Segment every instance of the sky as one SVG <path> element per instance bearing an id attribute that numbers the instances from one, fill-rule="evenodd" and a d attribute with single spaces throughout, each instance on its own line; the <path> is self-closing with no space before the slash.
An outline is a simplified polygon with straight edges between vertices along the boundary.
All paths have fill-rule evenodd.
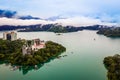
<path id="1" fill-rule="evenodd" d="M 64 21 L 64 24 L 77 25 L 75 26 L 83 25 L 88 24 L 86 25 L 93 24 L 98 24 L 96 23 L 103 24 L 120 24 L 120 0 L 0 0 L 0 9 L 9 10 L 17 11 L 18 13 L 18 15 L 30 15 L 42 18 L 42 19 L 46 19 L 48 18 L 57 16 L 63 18 L 58 20 L 57 20 L 52 23 L 58 22 L 63 23 Z M 3 21 L 5 18 L 3 20 L 1 17 L 0 21 L 2 19 L 2 20 L 5 24 L 6 21 Z M 26 22 L 30 22 L 24 20 L 23 23 Z M 37 20 L 36 23 L 41 22 Z M 51 23 L 51 21 L 47 22 L 49 23 Z M 17 21 L 18 22 L 21 20 Z M 46 22 L 48 21 L 44 21 Z M 63 19 L 64 18 L 66 19 Z M 31 20 L 30 21 L 31 23 Z"/>

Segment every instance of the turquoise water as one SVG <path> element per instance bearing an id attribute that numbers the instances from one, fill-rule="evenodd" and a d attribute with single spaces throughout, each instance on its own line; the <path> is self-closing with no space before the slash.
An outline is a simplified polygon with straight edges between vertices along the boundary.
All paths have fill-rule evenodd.
<path id="1" fill-rule="evenodd" d="M 68 55 L 65 57 L 61 57 L 60 59 L 56 59 L 52 60 L 49 62 L 44 64 L 40 69 L 36 70 L 33 69 L 28 72 L 27 74 L 23 74 L 23 72 L 18 70 L 14 71 L 12 71 L 10 70 L 10 66 L 6 66 L 5 64 L 1 64 L 0 67 L 0 80 L 105 80 L 107 79 L 106 74 L 106 68 L 105 70 L 102 60 L 103 62 L 104 57 L 111 55 L 118 54 L 120 53 L 120 38 L 109 38 L 102 35 L 100 35 L 96 34 L 96 31 L 89 31 L 85 30 L 85 31 L 76 32 L 72 33 L 65 33 L 59 36 L 54 33 L 50 32 L 18 32 L 18 36 L 19 38 L 28 39 L 40 38 L 42 40 L 50 40 L 54 41 L 63 45 L 67 48 L 67 51 L 60 55 Z M 0 37 L 2 37 L 2 33 L 4 32 L 0 32 Z M 95 41 L 94 39 L 95 37 Z"/>

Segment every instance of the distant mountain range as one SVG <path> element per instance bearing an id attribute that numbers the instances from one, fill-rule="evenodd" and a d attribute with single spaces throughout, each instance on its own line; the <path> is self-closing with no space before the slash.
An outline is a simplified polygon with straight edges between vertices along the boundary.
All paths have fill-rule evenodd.
<path id="1" fill-rule="evenodd" d="M 20 16 L 17 18 L 24 20 L 29 19 L 27 20 L 31 19 L 35 19 L 38 20 L 42 18 L 36 17 L 34 17 L 29 15 L 27 16 Z"/>
<path id="2" fill-rule="evenodd" d="M 25 26 L 12 26 L 8 25 L 0 26 L 0 31 L 3 31 L 8 30 L 6 31 L 11 30 L 16 30 L 20 32 L 25 32 L 40 31 L 48 31 L 58 33 L 59 33 L 74 32 L 84 30 L 99 30 L 106 27 L 110 27 L 108 26 L 100 25 L 86 26 L 77 27 L 71 26 L 63 26 L 59 24 L 47 24 L 45 25 L 39 24 L 35 25 L 31 25 Z"/>

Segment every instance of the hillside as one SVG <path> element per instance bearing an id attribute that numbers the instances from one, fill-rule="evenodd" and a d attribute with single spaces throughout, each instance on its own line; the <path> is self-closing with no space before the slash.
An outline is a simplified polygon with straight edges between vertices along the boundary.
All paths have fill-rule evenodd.
<path id="1" fill-rule="evenodd" d="M 86 26 L 74 27 L 76 26 L 63 26 L 59 24 L 47 24 L 43 25 L 41 24 L 37 24 L 35 25 L 21 26 L 14 26 L 6 25 L 0 26 L 0 31 L 3 31 L 8 30 L 6 31 L 11 30 L 16 30 L 20 32 L 25 32 L 40 31 L 46 31 L 58 33 L 74 32 L 75 32 L 83 30 L 99 30 L 103 28 L 104 26 L 105 25 L 100 25 Z M 105 26 L 108 27 L 110 26 Z"/>
<path id="2" fill-rule="evenodd" d="M 103 63 L 104 61 L 104 64 L 107 70 L 108 70 L 107 74 L 108 80 L 120 80 L 120 55 L 116 54 L 117 55 L 105 57 Z"/>
<path id="3" fill-rule="evenodd" d="M 100 29 L 97 33 L 97 34 L 101 34 L 106 36 L 109 37 L 120 37 L 120 27 L 113 28 L 112 26 L 112 28 L 108 28 Z"/>

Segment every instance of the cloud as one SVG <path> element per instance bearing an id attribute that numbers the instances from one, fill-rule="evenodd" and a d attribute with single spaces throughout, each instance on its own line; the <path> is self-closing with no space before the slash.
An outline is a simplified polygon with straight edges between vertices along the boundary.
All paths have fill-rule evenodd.
<path id="1" fill-rule="evenodd" d="M 82 13 L 83 17 L 85 15 L 92 15 L 97 14 L 97 15 L 106 13 L 111 15 L 118 14 L 120 13 L 120 9 L 119 6 L 120 8 L 119 2 L 120 4 L 120 0 L 102 0 L 104 1 L 98 0 L 11 0 L 13 1 L 7 0 L 1 0 L 0 3 L 0 8 L 5 9 L 16 10 L 20 12 L 20 13 L 25 15 L 27 14 L 31 14 L 35 16 L 44 17 L 49 17 L 58 15 L 62 14 L 69 15 L 81 15 Z"/>
<path id="2" fill-rule="evenodd" d="M 58 19 L 54 21 L 46 20 L 33 20 L 35 19 L 27 20 L 16 19 L 10 18 L 5 18 L 7 17 L 0 18 L 0 25 L 15 25 L 15 26 L 19 25 L 23 26 L 24 25 L 29 25 L 44 24 L 53 24 L 58 23 L 63 25 L 64 26 L 69 25 L 79 27 L 80 26 L 84 26 L 97 25 L 97 24 L 102 25 L 117 25 L 117 23 L 114 23 L 104 22 L 99 19 L 92 18 L 90 17 L 81 16 L 77 16 L 75 17 L 71 17 L 64 19 Z"/>
<path id="3" fill-rule="evenodd" d="M 94 25 L 102 23 L 99 21 L 101 20 L 95 19 L 88 17 L 80 16 L 82 17 L 73 17 L 65 19 L 61 19 L 54 21 L 60 23 L 64 25 L 68 25 L 79 26 L 83 26 Z"/>
<path id="4" fill-rule="evenodd" d="M 117 25 L 115 24 L 118 22 L 114 20 L 118 19 L 120 22 L 120 19 L 117 18 L 120 18 L 120 16 L 114 16 L 114 19 L 113 17 L 106 14 L 102 15 L 101 15 L 98 17 L 97 18 L 92 16 L 91 17 L 89 16 L 81 16 L 83 15 L 79 16 L 81 15 L 77 16 L 70 16 L 62 15 L 51 17 L 47 19 L 41 19 L 37 17 L 33 17 L 29 15 L 27 16 L 23 16 L 17 15 L 19 14 L 15 11 L 7 10 L 0 10 L 0 25 L 16 25 L 14 26 L 21 25 L 29 25 L 44 24 L 53 24 L 58 23 L 63 25 L 64 26 L 70 25 L 73 26 L 77 26 L 75 27 L 80 26 L 87 26 L 100 24 L 101 25 Z M 117 22 L 115 23 L 112 22 Z"/>
<path id="5" fill-rule="evenodd" d="M 0 3 L 0 8 L 2 9 L 15 10 L 20 12 L 18 13 L 17 14 L 38 16 L 41 18 L 48 18 L 48 17 L 60 15 L 65 16 L 72 16 L 72 17 L 69 17 L 73 19 L 73 17 L 74 16 L 88 16 L 93 19 L 97 19 L 93 17 L 99 17 L 100 21 L 105 22 L 115 22 L 120 23 L 120 16 L 119 18 L 120 13 L 120 9 L 119 6 L 120 8 L 119 2 L 120 4 L 120 0 L 102 0 L 104 1 L 98 0 L 11 0 L 13 1 L 7 0 L 1 0 Z"/>
<path id="6" fill-rule="evenodd" d="M 113 25 L 117 25 L 117 23 L 106 22 L 101 20 L 102 19 L 91 18 L 93 17 L 79 16 L 75 16 L 77 17 L 73 17 L 65 19 L 59 19 L 54 22 L 59 23 L 60 23 L 66 26 L 67 25 L 72 25 L 77 27 L 78 26 L 84 26 L 97 25 L 110 25 L 108 26 Z"/>
<path id="7" fill-rule="evenodd" d="M 5 17 L 10 18 L 14 17 L 17 13 L 16 11 L 4 10 L 0 10 L 0 17 Z"/>
<path id="8" fill-rule="evenodd" d="M 3 17 L 4 18 L 0 18 L 0 25 L 12 25 L 16 26 L 21 25 L 21 26 L 26 25 L 32 25 L 41 24 L 45 24 L 50 23 L 50 21 L 40 20 L 33 20 L 35 19 L 27 20 L 17 19 L 13 18 L 9 18 Z"/>
<path id="9" fill-rule="evenodd" d="M 0 17 L 3 18 L 1 17 L 11 18 L 15 18 L 24 20 L 37 19 L 41 19 L 38 17 L 34 17 L 30 15 L 26 15 L 24 16 L 18 15 L 17 11 L 5 10 L 1 10 L 0 8 Z"/>

